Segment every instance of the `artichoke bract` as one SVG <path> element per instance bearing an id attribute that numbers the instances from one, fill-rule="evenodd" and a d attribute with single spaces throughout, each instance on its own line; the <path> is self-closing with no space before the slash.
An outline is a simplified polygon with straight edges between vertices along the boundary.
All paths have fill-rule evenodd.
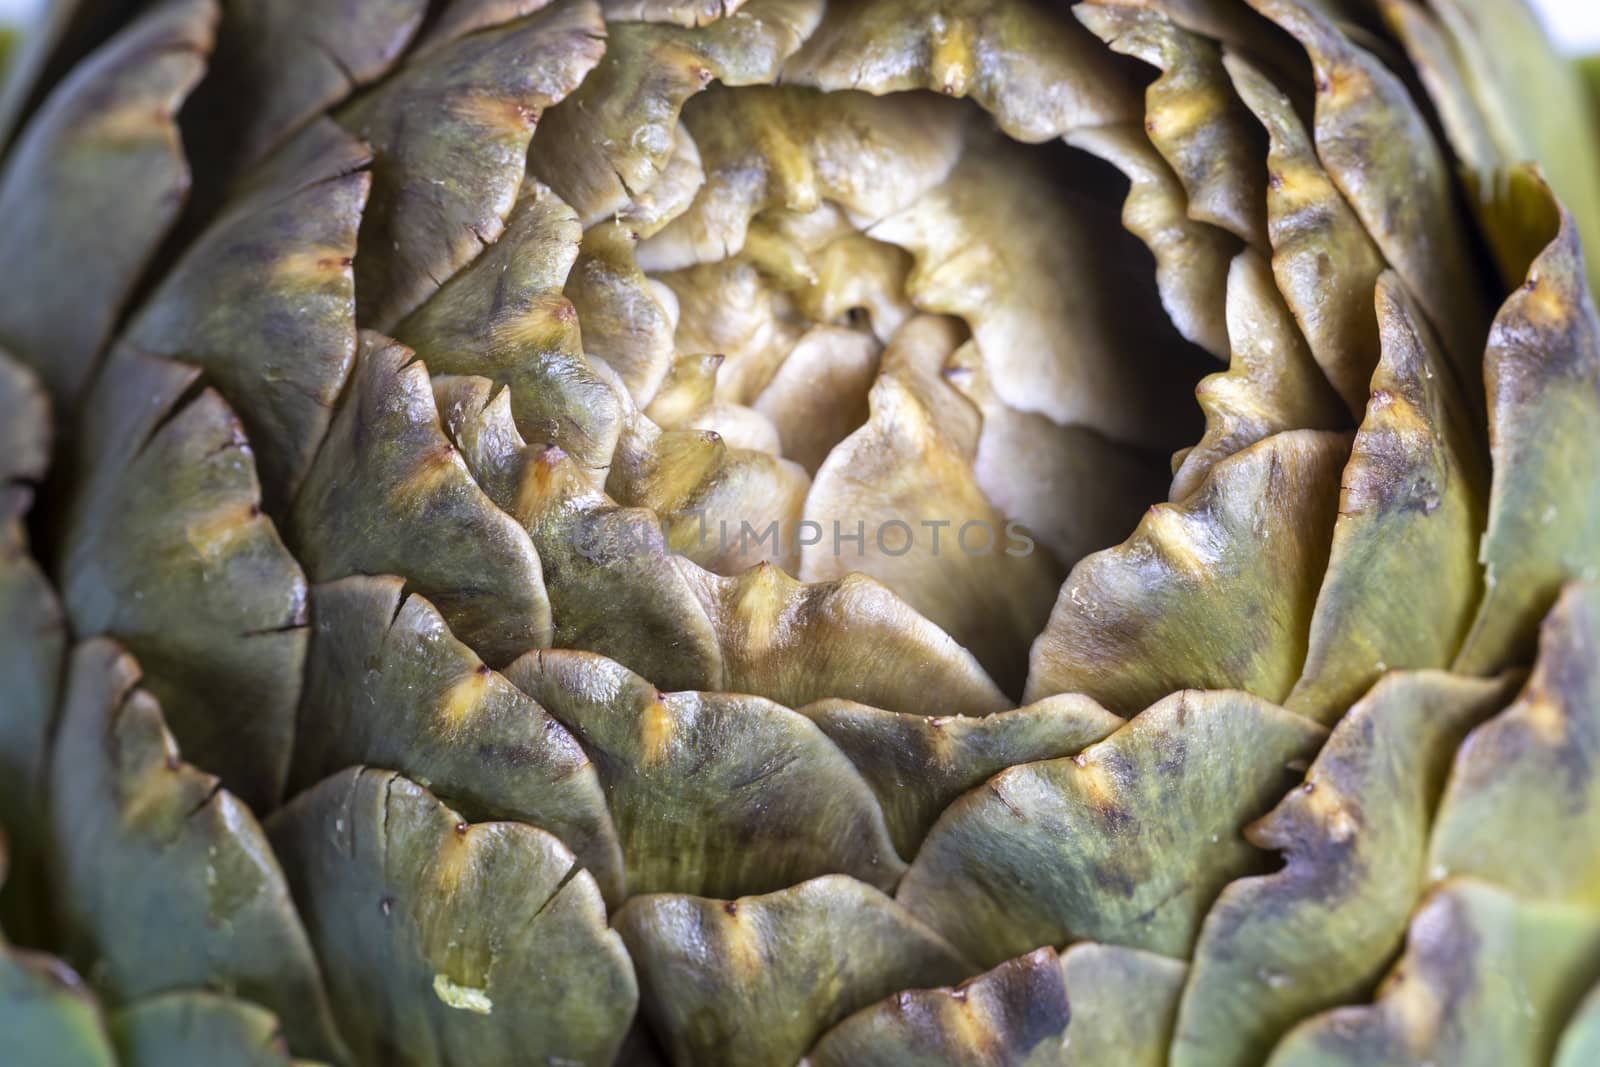
<path id="1" fill-rule="evenodd" d="M 1593 70 L 1558 59 L 1518 0 L 55 0 L 16 38 L 0 99 L 0 1064 L 42 1065 L 904 1067 L 1586 1067 L 1600 1054 L 1600 224 L 1600 119 Z"/>

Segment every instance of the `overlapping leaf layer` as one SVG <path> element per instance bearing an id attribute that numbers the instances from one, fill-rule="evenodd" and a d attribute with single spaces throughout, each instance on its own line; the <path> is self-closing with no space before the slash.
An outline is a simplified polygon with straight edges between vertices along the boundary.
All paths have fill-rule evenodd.
<path id="1" fill-rule="evenodd" d="M 22 38 L 0 99 L 0 1062 L 33 1065 L 523 1065 L 1095 1067 L 1585 1067 L 1600 1050 L 1600 318 L 1600 130 L 1583 76 L 1554 59 L 1520 0 L 292 0 L 61 0 Z"/>

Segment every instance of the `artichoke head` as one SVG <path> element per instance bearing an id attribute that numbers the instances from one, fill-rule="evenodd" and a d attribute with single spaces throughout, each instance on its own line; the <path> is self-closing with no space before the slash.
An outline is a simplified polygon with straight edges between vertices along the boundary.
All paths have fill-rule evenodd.
<path id="1" fill-rule="evenodd" d="M 1586 1067 L 1600 1055 L 1600 109 L 1593 70 L 1564 62 L 1517 0 L 57 0 L 0 47 L 0 829 L 0 1062 L 30 1065 L 960 1067 Z"/>

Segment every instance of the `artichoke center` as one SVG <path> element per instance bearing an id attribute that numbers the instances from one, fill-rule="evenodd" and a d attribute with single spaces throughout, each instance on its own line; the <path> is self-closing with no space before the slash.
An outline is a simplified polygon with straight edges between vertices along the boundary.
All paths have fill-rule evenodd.
<path id="1" fill-rule="evenodd" d="M 768 562 L 808 583 L 839 580 L 854 571 L 877 579 L 971 650 L 1006 690 L 1020 691 L 1031 641 L 1043 627 L 1063 576 L 1080 557 L 1125 538 L 1147 505 L 1166 496 L 1171 450 L 1194 437 L 1199 423 L 1191 392 L 1207 361 L 1169 325 L 1156 297 L 1151 256 L 1116 223 L 1126 183 L 1099 160 L 1062 144 L 1025 145 L 1010 139 L 974 104 L 919 90 L 881 96 L 794 87 L 712 88 L 687 102 L 673 157 L 648 192 L 607 223 L 635 246 L 649 290 L 673 324 L 673 355 L 654 382 L 629 390 L 641 414 L 622 430 L 605 489 L 622 503 L 655 509 L 674 550 L 725 576 Z"/>

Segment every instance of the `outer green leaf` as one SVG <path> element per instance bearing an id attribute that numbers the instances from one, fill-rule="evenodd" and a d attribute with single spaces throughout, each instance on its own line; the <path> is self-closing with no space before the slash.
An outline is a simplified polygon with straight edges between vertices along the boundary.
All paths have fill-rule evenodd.
<path id="1" fill-rule="evenodd" d="M 584 351 L 606 362 L 621 380 L 639 406 L 647 405 L 667 374 L 674 356 L 674 323 L 666 305 L 674 303 L 667 288 L 646 278 L 635 261 L 635 242 L 625 220 L 616 226 L 594 226 L 584 235 L 580 255 L 568 279 L 566 292 L 582 324 Z"/>
<path id="2" fill-rule="evenodd" d="M 512 22 L 536 14 L 549 5 L 550 0 L 445 0 L 431 6 L 426 28 L 409 54 L 413 57 L 424 57 L 464 38 L 482 31 L 503 27 Z"/>
<path id="3" fill-rule="evenodd" d="M 1409 54 L 1442 117 L 1453 148 L 1466 165 L 1475 169 L 1478 188 L 1491 188 L 1499 172 L 1535 160 L 1573 216 L 1586 245 L 1600 248 L 1600 129 L 1582 120 L 1594 113 L 1581 74 L 1549 41 L 1527 0 L 1431 0 L 1433 20 L 1409 4 L 1387 3 L 1385 13 L 1404 38 Z M 1505 279 L 1510 286 L 1520 281 L 1521 265 L 1514 266 Z M 1590 285 L 1600 285 L 1599 261 L 1591 268 Z M 1448 51 L 1427 46 L 1430 31 Z"/>
<path id="4" fill-rule="evenodd" d="M 1473 385 L 1488 318 L 1484 282 L 1479 276 L 1446 161 L 1425 118 L 1400 79 L 1372 54 L 1358 46 L 1312 0 L 1248 0 L 1252 7 L 1280 25 L 1303 45 L 1314 67 L 1317 87 L 1315 146 L 1322 164 L 1439 332 L 1464 384 Z"/>
<path id="5" fill-rule="evenodd" d="M 1199 488 L 1181 503 L 1152 506 L 1129 541 L 1081 560 L 1065 583 L 1048 627 L 1035 642 L 1026 700 L 1062 692 L 1084 692 L 1124 716 L 1172 691 L 1186 687 L 1240 688 L 1274 701 L 1287 696 L 1302 662 L 1317 587 L 1325 564 L 1348 437 L 1329 432 L 1295 431 L 1272 436 L 1216 465 Z"/>
<path id="6" fill-rule="evenodd" d="M 1164 72 L 1145 89 L 1144 131 L 1182 184 L 1190 218 L 1217 226 L 1259 249 L 1266 248 L 1265 175 L 1259 163 L 1266 151 L 1263 135 L 1235 94 L 1222 65 L 1219 45 L 1178 26 L 1152 10 L 1098 2 L 1075 7 L 1072 13 L 1115 51 L 1141 59 Z"/>
<path id="7" fill-rule="evenodd" d="M 1592 444 L 1600 430 L 1600 324 L 1587 286 L 1577 231 L 1569 215 L 1562 211 L 1560 231 L 1532 264 L 1526 281 L 1500 311 L 1490 336 L 1484 371 L 1488 389 L 1493 470 L 1488 529 L 1481 547 L 1486 595 L 1456 665 L 1461 671 L 1483 673 L 1532 659 L 1537 624 L 1553 603 L 1562 584 L 1573 578 L 1600 579 L 1600 452 Z"/>
<path id="8" fill-rule="evenodd" d="M 862 1007 L 909 985 L 957 982 L 972 970 L 949 945 L 878 891 L 844 876 L 829 876 L 772 894 L 729 901 L 674 895 L 635 896 L 616 917 L 616 923 L 640 972 L 643 1011 L 677 1063 L 725 1062 L 758 1067 L 792 1065 L 827 1027 Z"/>
<path id="9" fill-rule="evenodd" d="M 1580 1067 L 1600 1061 L 1600 985 L 1585 998 L 1578 1011 L 1563 1031 L 1552 1067 Z"/>
<path id="10" fill-rule="evenodd" d="M 1430 856 L 1438 877 L 1463 873 L 1495 882 L 1525 896 L 1580 902 L 1600 911 L 1600 848 L 1595 847 L 1595 827 L 1600 818 L 1600 586 L 1572 586 L 1564 593 L 1543 625 L 1539 660 L 1525 690 L 1506 712 L 1474 731 L 1461 748 L 1435 826 Z"/>
<path id="11" fill-rule="evenodd" d="M 1390 673 L 1340 720 L 1307 776 L 1305 783 L 1248 832 L 1260 847 L 1285 850 L 1286 863 L 1282 871 L 1230 883 L 1207 914 L 1194 953 L 1171 1054 L 1172 1067 L 1262 1062 L 1288 1027 L 1312 1013 L 1364 998 L 1403 943 L 1405 926 L 1427 882 L 1427 832 L 1457 744 L 1470 728 L 1501 708 L 1511 689 L 1506 683 L 1472 680 L 1436 672 Z"/>
<path id="12" fill-rule="evenodd" d="M 717 79 L 728 85 L 765 85 L 775 81 L 783 63 L 812 31 L 821 15 L 824 0 L 755 0 L 702 30 L 647 23 L 616 23 L 609 27 L 604 58 L 567 103 L 550 111 L 534 141 L 530 170 L 574 207 L 586 228 L 621 210 L 660 179 L 673 152 L 679 114 L 686 100 Z"/>
<path id="13" fill-rule="evenodd" d="M 1543 253 L 1560 229 L 1562 205 L 1554 198 L 1537 165 L 1528 163 L 1495 174 L 1493 182 L 1485 187 L 1469 188 L 1476 200 L 1480 229 L 1500 264 L 1504 277 L 1522 280 L 1535 260 Z"/>
<path id="14" fill-rule="evenodd" d="M 802 1062 L 803 1067 L 918 1067 L 932 1063 L 957 1067 L 1054 1067 L 1062 1063 L 1070 1015 L 1062 966 L 1055 951 L 1047 947 L 1005 963 L 957 987 L 901 992 L 853 1015 L 829 1030 Z"/>
<path id="15" fill-rule="evenodd" d="M 633 197 L 628 204 L 617 212 L 616 221 L 634 239 L 644 239 L 654 235 L 688 210 L 707 179 L 699 148 L 681 120 L 674 134 L 672 152 L 656 181 Z"/>
<path id="16" fill-rule="evenodd" d="M 371 201 L 362 226 L 355 280 L 363 324 L 388 331 L 502 235 L 524 179 L 527 152 L 539 114 L 574 90 L 604 52 L 604 26 L 595 0 L 560 0 L 534 16 L 460 38 L 410 62 L 384 84 L 342 109 L 337 118 L 355 136 L 371 145 L 377 157 Z"/>
<path id="17" fill-rule="evenodd" d="M 1138 119 L 1137 75 L 1096 45 L 1092 38 L 1058 12 L 1026 0 L 862 0 L 856 3 L 831 4 L 819 29 L 784 69 L 783 80 L 830 90 L 861 89 L 878 95 L 920 88 L 956 97 L 970 96 L 990 112 L 1008 135 L 1024 142 L 1043 142 L 1080 128 Z"/>
<path id="18" fill-rule="evenodd" d="M 878 796 L 899 854 L 912 858 L 939 814 L 960 795 L 1007 767 L 1032 761 L 1073 755 L 1117 730 L 1124 721 L 1084 697 L 1070 695 L 1053 697 L 1027 707 L 980 717 L 928 714 L 940 710 L 938 694 L 922 714 L 889 712 L 844 700 L 822 700 L 801 708 L 854 762 Z"/>
<path id="19" fill-rule="evenodd" d="M 560 446 L 603 479 L 623 423 L 620 403 L 610 384 L 588 364 L 576 309 L 560 292 L 577 257 L 581 233 L 572 210 L 543 185 L 529 181 L 509 219 L 505 234 L 398 327 L 395 335 L 436 373 L 479 375 L 509 389 L 516 424 L 529 440 Z"/>
<path id="20" fill-rule="evenodd" d="M 53 957 L 0 945 L 0 1060 L 30 1067 L 117 1067 L 118 1063 L 94 999 L 76 973 Z"/>
<path id="21" fill-rule="evenodd" d="M 264 811 L 278 802 L 287 769 L 305 650 L 305 577 L 262 509 L 255 465 L 241 425 L 222 398 L 209 388 L 188 399 L 199 373 L 192 367 L 123 350 L 103 367 L 82 412 L 78 442 L 79 476 L 62 541 L 61 588 L 73 629 L 80 636 L 113 636 L 137 656 L 145 671 L 145 687 L 162 703 L 169 725 L 190 757 L 212 771 L 245 802 Z M 249 700 L 217 701 L 222 694 L 249 694 Z"/>
<path id="22" fill-rule="evenodd" d="M 357 576 L 313 589 L 312 631 L 290 791 L 296 792 L 345 767 L 363 763 L 391 767 L 425 782 L 469 818 L 514 820 L 536 826 L 560 838 L 592 874 L 609 900 L 622 900 L 622 855 L 596 772 L 584 750 L 561 724 L 456 639 L 433 606 L 421 596 L 404 597 L 401 578 Z"/>
<path id="23" fill-rule="evenodd" d="M 441 428 L 427 369 L 406 348 L 365 332 L 352 385 L 289 517 L 291 534 L 313 580 L 321 583 L 357 573 L 399 575 L 437 607 L 458 637 L 491 664 L 503 664 L 529 648 L 549 645 L 552 624 L 539 557 L 526 533 L 481 490 Z"/>
<path id="24" fill-rule="evenodd" d="M 1122 1067 L 1165 1067 L 1167 1047 L 1186 970 L 1182 962 L 1134 949 L 1086 942 L 1071 946 L 1060 954 L 1072 1014 L 1067 1031 L 1068 1063 L 1076 1067 L 1096 1067 L 1114 1063 Z"/>
<path id="25" fill-rule="evenodd" d="M 0 311 L 0 342 L 40 374 L 53 396 L 70 404 L 77 400 L 148 261 L 176 219 L 188 186 L 188 169 L 178 142 L 176 113 L 204 72 L 217 16 L 215 0 L 169 0 L 127 26 L 58 85 L 21 134 L 0 172 L 0 262 L 27 267 L 9 270 Z"/>
<path id="26" fill-rule="evenodd" d="M 543 547 L 558 619 L 556 645 L 585 649 L 611 657 L 671 688 L 719 688 L 723 659 L 718 637 L 694 582 L 681 567 L 661 528 L 659 518 L 647 509 L 622 507 L 581 485 L 572 460 L 552 448 L 530 456 L 526 487 L 529 496 L 539 492 L 529 524 L 538 543 Z"/>
<path id="27" fill-rule="evenodd" d="M 60 605 L 48 580 L 29 555 L 25 516 L 32 502 L 32 491 L 25 483 L 43 479 L 50 453 L 51 425 L 48 399 L 38 378 L 0 351 L 0 411 L 6 414 L 0 433 L 0 678 L 7 680 L 0 692 L 0 780 L 9 784 L 0 793 L 0 830 L 10 848 L 13 873 L 8 881 L 0 874 L 0 923 L 14 938 L 30 945 L 46 938 L 46 888 L 43 883 L 43 788 L 48 739 L 55 710 L 67 635 Z"/>
<path id="28" fill-rule="evenodd" d="M 1430 896 L 1411 922 L 1406 952 L 1372 1005 L 1344 1008 L 1313 1018 L 1290 1033 L 1268 1062 L 1270 1067 L 1406 1067 L 1420 1063 L 1450 1064 L 1454 1067 L 1539 1067 L 1550 1062 L 1561 1025 L 1600 972 L 1600 919 L 1594 913 L 1560 905 L 1526 903 L 1498 889 L 1467 879 L 1451 880 Z"/>
<path id="29" fill-rule="evenodd" d="M 1439 122 L 1458 161 L 1468 188 L 1492 177 L 1505 164 L 1486 117 L 1472 91 L 1468 71 L 1439 16 L 1444 4 L 1424 4 L 1411 0 L 1380 0 L 1374 6 L 1380 9 L 1387 27 L 1404 46 L 1408 60 L 1438 114 Z"/>
<path id="30" fill-rule="evenodd" d="M 796 570 L 795 538 L 782 536 L 799 522 L 811 483 L 803 468 L 764 449 L 764 443 L 776 447 L 776 431 L 766 434 L 770 441 L 749 441 L 753 447 L 739 447 L 713 428 L 662 431 L 647 419 L 637 418 L 622 438 L 607 483 L 607 490 L 621 505 L 647 508 L 660 519 L 669 544 L 682 556 L 718 574 L 736 574 L 756 564 L 770 561 Z M 754 423 L 764 424 L 764 419 L 747 409 L 742 409 Z"/>
<path id="31" fill-rule="evenodd" d="M 5 425 L 0 428 L 0 490 L 8 489 L 13 482 L 41 482 L 49 465 L 53 430 L 51 404 L 39 376 L 0 348 L 0 409 L 8 413 Z"/>
<path id="32" fill-rule="evenodd" d="M 212 777 L 181 761 L 156 699 L 137 686 L 138 666 L 111 641 L 95 640 L 79 646 L 71 658 L 60 723 L 51 758 L 49 820 L 55 902 L 71 957 L 92 970 L 97 983 L 116 1004 L 171 990 L 201 988 L 227 990 L 256 1001 L 281 1015 L 295 1049 L 336 1060 L 345 1058 L 321 979 L 282 874 L 252 813 Z"/>
<path id="33" fill-rule="evenodd" d="M 1285 81 L 1305 77 L 1294 41 L 1266 19 L 1241 7 L 1237 0 L 1110 0 L 1122 6 L 1149 9 L 1189 32 L 1219 42 L 1232 52 L 1251 56 L 1269 65 L 1274 75 Z M 1326 0 L 1337 5 L 1345 0 Z"/>
<path id="34" fill-rule="evenodd" d="M 237 411 L 253 446 L 269 511 L 281 515 L 310 466 L 354 362 L 356 348 L 353 255 L 371 175 L 359 170 L 371 156 L 333 124 L 320 122 L 252 177 L 252 183 L 187 251 L 139 313 L 119 343 L 142 354 L 178 360 L 199 368 Z"/>
<path id="35" fill-rule="evenodd" d="M 905 871 L 893 851 L 878 803 L 858 772 L 821 731 L 800 715 L 755 696 L 692 692 L 663 694 L 643 678 L 602 657 L 582 652 L 532 652 L 508 668 L 507 676 L 576 733 L 596 763 L 622 839 L 629 894 L 672 892 L 728 897 L 772 891 L 827 873 L 843 873 L 888 891 Z"/>
<path id="36" fill-rule="evenodd" d="M 619 507 L 593 486 L 592 477 L 557 447 L 526 447 L 512 420 L 508 392 L 491 396 L 492 384 L 481 378 L 451 383 L 442 416 L 452 438 L 485 491 L 530 532 L 540 552 L 556 622 L 555 645 L 601 653 L 654 680 L 660 686 L 678 689 L 719 688 L 722 669 L 718 639 L 690 584 L 667 549 L 658 518 L 644 509 Z"/>
<path id="37" fill-rule="evenodd" d="M 1265 857 L 1244 840 L 1240 828 L 1263 812 L 1291 781 L 1290 764 L 1310 758 L 1326 735 L 1318 726 L 1245 693 L 1181 692 L 1149 708 L 1111 736 L 1070 758 L 1024 764 L 1002 772 L 951 805 L 929 833 L 896 898 L 980 963 L 992 964 L 1040 945 L 1087 937 L 1182 958 L 1189 954 L 1203 915 L 1228 881 L 1259 869 Z"/>
<path id="38" fill-rule="evenodd" d="M 1196 387 L 1196 396 L 1207 418 L 1205 435 L 1183 458 L 1174 475 L 1168 498 L 1180 502 L 1201 485 L 1216 463 L 1273 434 L 1294 429 L 1342 429 L 1349 425 L 1348 415 L 1313 358 L 1298 324 L 1285 304 L 1266 261 L 1251 249 L 1235 258 L 1227 272 L 1227 337 L 1231 339 L 1232 358 L 1228 371 L 1208 376 Z"/>
<path id="39" fill-rule="evenodd" d="M 211 993 L 182 992 L 145 999 L 110 1016 L 110 1033 L 123 1067 L 175 1067 L 180 1064 L 213 1067 L 292 1067 L 291 1055 L 281 1036 L 278 1017 L 254 1004 Z"/>
<path id="40" fill-rule="evenodd" d="M 1311 353 L 1352 414 L 1359 417 L 1368 399 L 1369 382 L 1381 351 L 1373 301 L 1374 285 L 1388 265 L 1354 211 L 1324 169 L 1291 100 L 1259 70 L 1233 53 L 1223 60 L 1240 96 L 1268 131 L 1268 231 L 1273 250 L 1273 269 L 1280 291 L 1303 332 Z"/>
<path id="41" fill-rule="evenodd" d="M 1339 516 L 1335 523 L 1330 560 L 1311 625 L 1309 650 L 1303 674 L 1286 701 L 1287 708 L 1330 724 L 1389 668 L 1446 668 L 1460 647 L 1480 598 L 1477 544 L 1484 520 L 1487 473 L 1469 408 L 1456 389 L 1447 358 L 1396 275 L 1387 274 L 1378 282 L 1377 305 L 1383 349 L 1366 414 L 1341 481 Z"/>
<path id="42" fill-rule="evenodd" d="M 684 569 L 722 642 L 723 689 L 758 694 L 794 708 L 826 697 L 840 697 L 895 711 L 917 711 L 926 705 L 928 692 L 939 693 L 945 709 L 954 714 L 983 715 L 1004 709 L 1011 704 L 970 653 L 882 585 L 860 574 L 850 574 L 837 581 L 811 584 L 796 582 L 771 564 L 762 564 L 733 579 Z"/>
<path id="43" fill-rule="evenodd" d="M 199 190 L 202 198 L 253 164 L 309 120 L 343 101 L 350 93 L 387 73 L 411 42 L 428 8 L 427 0 L 327 0 L 309 5 L 290 0 L 222 0 L 223 17 L 219 27 L 215 60 L 207 77 L 182 115 L 185 146 L 197 154 L 197 169 L 206 183 Z"/>
<path id="44" fill-rule="evenodd" d="M 269 829 L 324 965 L 340 1023 L 358 1062 L 449 1067 L 496 1067 L 537 1062 L 610 1063 L 636 1009 L 637 988 L 620 939 L 605 926 L 605 910 L 595 881 L 553 835 L 516 823 L 468 824 L 419 786 L 393 773 L 352 768 L 299 797 L 270 820 Z"/>

